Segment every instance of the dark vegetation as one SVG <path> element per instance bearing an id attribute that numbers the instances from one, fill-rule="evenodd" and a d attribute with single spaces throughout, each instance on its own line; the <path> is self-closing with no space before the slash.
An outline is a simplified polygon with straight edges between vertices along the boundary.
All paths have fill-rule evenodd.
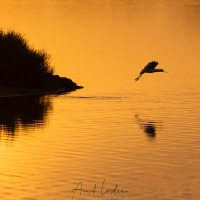
<path id="1" fill-rule="evenodd" d="M 65 88 L 67 92 L 69 91 L 77 89 L 82 87 L 77 86 L 71 79 L 66 78 L 62 78 L 57 75 L 54 75 L 54 69 L 50 63 L 50 56 L 43 50 L 37 50 L 29 46 L 27 40 L 19 33 L 12 31 L 5 32 L 0 28 L 0 86 L 24 87 L 29 88 L 57 89 Z"/>

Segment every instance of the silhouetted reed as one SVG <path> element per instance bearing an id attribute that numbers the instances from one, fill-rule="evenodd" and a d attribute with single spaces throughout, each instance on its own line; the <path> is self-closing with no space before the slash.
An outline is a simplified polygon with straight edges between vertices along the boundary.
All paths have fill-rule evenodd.
<path id="1" fill-rule="evenodd" d="M 29 46 L 27 40 L 19 33 L 12 31 L 5 32 L 0 28 L 0 86 L 9 86 L 32 87 L 40 87 L 42 81 L 46 76 L 53 75 L 54 69 L 50 64 L 50 56 L 43 50 L 37 50 Z"/>

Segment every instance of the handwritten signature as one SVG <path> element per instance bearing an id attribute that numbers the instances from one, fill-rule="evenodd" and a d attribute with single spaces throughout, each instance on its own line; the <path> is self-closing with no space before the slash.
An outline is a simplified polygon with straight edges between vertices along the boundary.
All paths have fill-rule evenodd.
<path id="1" fill-rule="evenodd" d="M 92 194 L 94 195 L 96 193 L 97 195 L 97 193 L 101 196 L 105 196 L 107 194 L 112 195 L 123 194 L 128 193 L 128 190 L 119 189 L 119 187 L 117 183 L 113 188 L 111 188 L 107 189 L 105 186 L 105 180 L 104 180 L 101 185 L 100 189 L 98 191 L 97 184 L 93 184 L 95 185 L 93 187 L 89 189 L 83 188 L 83 183 L 81 182 L 80 181 L 74 189 L 72 189 L 72 200 L 76 194 L 79 193 L 79 195 L 82 195 L 83 193 Z"/>

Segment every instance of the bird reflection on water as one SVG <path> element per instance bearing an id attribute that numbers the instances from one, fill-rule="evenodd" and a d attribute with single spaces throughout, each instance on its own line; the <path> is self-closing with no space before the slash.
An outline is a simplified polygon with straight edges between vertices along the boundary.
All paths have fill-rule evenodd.
<path id="1" fill-rule="evenodd" d="M 136 121 L 145 134 L 149 137 L 147 138 L 154 139 L 156 138 L 156 127 L 157 129 L 156 124 L 158 123 L 147 120 L 144 120 L 140 119 L 138 115 L 136 113 L 135 117 Z"/>

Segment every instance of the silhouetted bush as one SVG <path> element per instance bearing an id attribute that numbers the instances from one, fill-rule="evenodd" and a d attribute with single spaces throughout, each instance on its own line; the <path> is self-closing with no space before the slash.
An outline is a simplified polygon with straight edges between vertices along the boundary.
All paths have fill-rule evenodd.
<path id="1" fill-rule="evenodd" d="M 12 31 L 5 32 L 0 28 L 0 86 L 10 86 L 33 87 L 40 87 L 42 83 L 47 76 L 53 75 L 54 69 L 50 64 L 50 57 L 45 51 L 41 50 L 37 50 L 29 46 L 27 40 L 19 33 Z"/>

